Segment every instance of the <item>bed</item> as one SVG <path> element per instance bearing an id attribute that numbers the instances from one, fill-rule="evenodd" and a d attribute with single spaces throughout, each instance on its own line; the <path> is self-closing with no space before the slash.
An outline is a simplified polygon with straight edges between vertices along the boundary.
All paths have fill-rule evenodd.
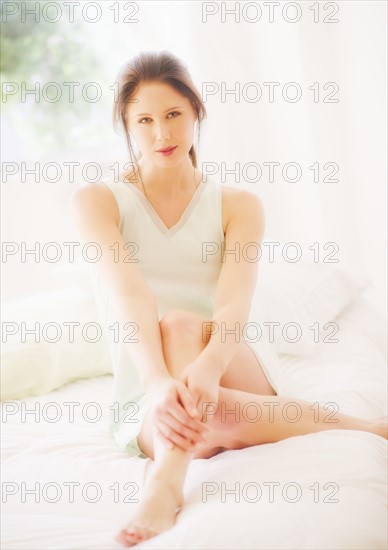
<path id="1" fill-rule="evenodd" d="M 275 443 L 224 452 L 209 459 L 198 459 L 191 462 L 184 488 L 185 504 L 173 529 L 136 546 L 140 548 L 253 549 L 387 549 L 387 441 L 378 436 L 364 431 L 330 430 L 286 439 Z M 114 537 L 125 524 L 136 506 L 150 459 L 129 456 L 119 449 L 107 429 L 108 408 L 113 377 L 108 373 L 76 379 L 47 392 L 18 399 L 2 399 L 2 549 L 112 549 L 121 547 Z M 369 418 L 386 414 L 386 374 L 385 319 L 365 284 L 357 287 L 335 319 L 340 327 L 340 341 L 333 346 L 319 340 L 310 354 L 279 352 L 282 394 L 321 403 L 336 403 L 341 412 Z M 74 411 L 73 422 L 67 412 L 72 406 Z M 37 416 L 22 411 L 37 410 Z"/>

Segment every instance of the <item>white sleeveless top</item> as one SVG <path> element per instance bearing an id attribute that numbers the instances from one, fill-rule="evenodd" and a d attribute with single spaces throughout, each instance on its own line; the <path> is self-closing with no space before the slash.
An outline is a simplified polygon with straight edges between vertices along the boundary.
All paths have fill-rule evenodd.
<path id="1" fill-rule="evenodd" d="M 131 183 L 123 181 L 115 182 L 113 178 L 106 178 L 100 181 L 111 190 L 116 200 L 120 215 L 119 229 L 123 236 L 124 242 L 133 243 L 127 247 L 131 260 L 139 260 L 135 264 L 141 272 L 156 298 L 159 321 L 166 312 L 173 308 L 186 309 L 210 319 L 212 318 L 215 292 L 222 264 L 221 246 L 225 238 L 222 225 L 222 184 L 208 177 L 206 181 L 202 179 L 180 219 L 172 228 L 167 228 L 144 194 Z M 97 272 L 91 263 L 91 272 L 96 303 L 106 330 L 111 353 L 114 378 L 113 400 L 118 404 L 121 420 L 125 402 L 144 403 L 146 398 L 139 377 L 121 337 L 114 342 L 114 333 L 108 327 L 117 322 L 108 293 Z M 125 427 L 120 421 L 110 419 L 117 443 L 124 448 L 131 439 L 140 429 L 140 420 L 135 426 L 128 422 Z M 276 369 L 277 356 L 258 342 L 256 346 L 264 370 L 267 362 L 273 363 L 273 368 Z M 276 380 L 269 374 L 270 381 L 276 389 Z M 134 418 L 142 418 L 142 414 L 135 414 Z"/>

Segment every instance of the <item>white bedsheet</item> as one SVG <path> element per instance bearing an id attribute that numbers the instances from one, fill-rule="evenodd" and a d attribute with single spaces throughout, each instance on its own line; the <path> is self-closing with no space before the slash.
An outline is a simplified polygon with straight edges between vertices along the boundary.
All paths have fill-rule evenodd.
<path id="1" fill-rule="evenodd" d="M 345 549 L 387 549 L 387 443 L 383 438 L 361 431 L 333 430 L 290 438 L 279 442 L 224 453 L 207 460 L 196 460 L 191 463 L 185 485 L 186 503 L 173 529 L 137 546 L 143 548 Z M 126 523 L 136 504 L 125 499 L 136 500 L 140 493 L 144 475 L 149 459 L 129 457 L 117 447 L 107 430 L 107 410 L 113 378 L 108 375 L 70 384 L 46 395 L 3 405 L 2 433 L 3 449 L 2 484 L 3 494 L 2 549 L 95 549 L 122 548 L 113 537 Z M 336 402 L 342 412 L 368 418 L 386 414 L 386 374 L 383 320 L 375 315 L 372 306 L 362 297 L 336 320 L 340 326 L 338 345 L 320 343 L 312 359 L 281 355 L 283 395 L 321 402 Z M 95 401 L 104 415 L 94 424 L 81 415 L 82 405 Z M 56 423 L 45 422 L 43 414 L 53 419 L 55 408 L 43 408 L 48 402 L 62 404 L 62 418 Z M 40 407 L 41 417 L 38 423 L 31 414 L 22 423 L 21 406 Z M 75 409 L 75 422 L 69 423 L 63 402 L 80 403 Z M 40 503 L 30 494 L 23 495 L 22 483 L 29 489 L 36 488 Z M 102 494 L 97 502 L 88 502 L 82 496 L 82 489 L 90 501 L 97 497 L 97 488 Z M 77 482 L 72 502 L 68 482 Z M 18 409 L 17 413 L 5 415 L 5 407 Z M 222 488 L 237 489 L 237 493 L 223 493 Z M 216 492 L 205 499 L 204 488 Z M 276 484 L 271 502 L 269 484 Z M 89 407 L 88 411 L 90 420 L 96 409 Z"/>

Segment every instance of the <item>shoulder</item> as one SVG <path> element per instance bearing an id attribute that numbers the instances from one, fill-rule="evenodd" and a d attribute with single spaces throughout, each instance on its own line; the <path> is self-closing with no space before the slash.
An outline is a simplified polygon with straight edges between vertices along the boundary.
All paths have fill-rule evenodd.
<path id="1" fill-rule="evenodd" d="M 96 217 L 113 219 L 118 225 L 120 218 L 119 207 L 112 191 L 102 182 L 85 184 L 74 191 L 70 197 L 71 205 L 76 214 L 86 215 Z"/>
<path id="2" fill-rule="evenodd" d="M 265 215 L 263 204 L 258 195 L 250 191 L 237 189 L 229 186 L 222 186 L 222 205 L 225 218 L 226 226 L 233 220 L 245 220 L 250 219 L 255 221 L 264 223 Z"/>

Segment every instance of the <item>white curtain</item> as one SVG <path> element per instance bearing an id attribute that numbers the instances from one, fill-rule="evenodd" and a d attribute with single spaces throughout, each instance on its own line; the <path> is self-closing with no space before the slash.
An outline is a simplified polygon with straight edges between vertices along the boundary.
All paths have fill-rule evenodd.
<path id="1" fill-rule="evenodd" d="M 133 16 L 120 5 L 120 22 L 115 23 L 107 2 L 100 2 L 104 16 L 97 24 L 83 23 L 89 46 L 99 53 L 104 72 L 95 76 L 110 87 L 122 64 L 142 50 L 169 50 L 184 59 L 206 104 L 208 115 L 201 137 L 199 160 L 204 170 L 227 185 L 255 192 L 263 199 L 267 220 L 265 240 L 300 243 L 305 259 L 313 259 L 312 244 L 319 242 L 321 262 L 335 247 L 324 248 L 325 243 L 336 243 L 338 250 L 333 257 L 359 268 L 373 282 L 375 298 L 382 304 L 386 304 L 386 122 L 386 35 L 387 3 L 378 1 L 293 2 L 273 3 L 274 20 L 270 23 L 270 9 L 266 2 L 158 2 L 136 2 L 138 9 Z M 78 183 L 62 181 L 60 185 L 48 183 L 20 183 L 17 175 L 2 186 L 3 202 L 3 241 L 77 240 L 69 219 L 67 199 Z M 127 159 L 124 138 L 115 134 L 111 126 L 111 104 L 102 102 L 95 120 L 96 140 L 90 147 L 86 141 L 83 148 L 34 153 L 34 143 L 22 142 L 5 116 L 6 129 L 9 139 L 3 150 L 3 161 L 14 160 L 101 162 L 106 175 L 114 162 L 125 163 Z M 45 289 L 50 285 L 50 273 L 57 265 L 32 265 L 27 278 L 16 261 L 4 264 L 3 300 Z M 269 97 L 270 82 L 275 83 L 273 103 Z M 270 180 L 269 163 L 274 163 L 274 181 Z M 297 89 L 303 93 L 299 101 L 292 101 Z M 132 23 L 121 21 L 126 15 L 139 21 Z M 220 93 L 224 90 L 237 89 L 237 95 Z M 253 101 L 260 89 L 262 94 L 258 101 Z"/>

